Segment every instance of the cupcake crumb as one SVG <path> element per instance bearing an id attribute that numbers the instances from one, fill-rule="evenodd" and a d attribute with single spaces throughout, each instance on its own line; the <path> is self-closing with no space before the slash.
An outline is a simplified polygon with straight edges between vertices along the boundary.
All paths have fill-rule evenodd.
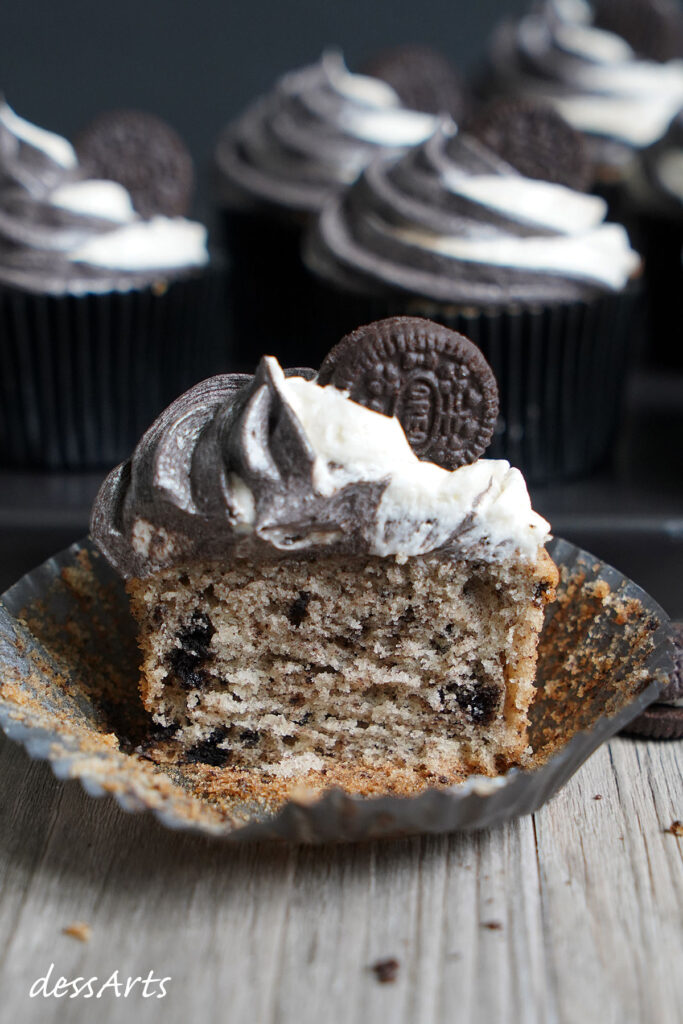
<path id="1" fill-rule="evenodd" d="M 86 943 L 90 940 L 92 932 L 91 926 L 84 922 L 80 921 L 76 921 L 63 928 L 63 934 L 76 939 L 79 941 Z"/>
<path id="2" fill-rule="evenodd" d="M 385 984 L 395 982 L 397 977 L 400 965 L 396 958 L 387 958 L 389 959 L 379 960 L 372 965 L 370 969 L 374 972 L 379 983 Z"/>

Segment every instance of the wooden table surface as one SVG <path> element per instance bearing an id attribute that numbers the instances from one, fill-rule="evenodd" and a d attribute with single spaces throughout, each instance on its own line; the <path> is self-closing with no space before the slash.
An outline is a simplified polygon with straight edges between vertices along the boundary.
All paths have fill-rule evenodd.
<path id="1" fill-rule="evenodd" d="M 680 743 L 649 743 L 620 739 L 600 749 L 556 798 L 538 813 L 495 831 L 344 847 L 235 846 L 168 831 L 146 816 L 123 814 L 112 801 L 90 799 L 76 782 L 57 783 L 46 764 L 31 761 L 21 748 L 0 737 L 0 1022 L 9 1024 L 60 1021 L 262 1024 L 391 1024 L 425 1022 L 493 1024 L 547 1022 L 574 1024 L 680 1024 L 683 1014 L 683 839 L 669 829 L 683 814 Z M 93 998 L 28 994 L 52 965 L 51 990 L 58 979 L 95 978 Z M 63 933 L 74 921 L 91 926 L 87 943 Z M 380 981 L 372 965 L 393 959 L 394 981 Z M 157 982 L 149 982 L 145 999 L 141 984 L 152 971 L 152 979 L 168 978 L 163 999 Z M 125 998 L 127 978 L 142 978 Z"/>

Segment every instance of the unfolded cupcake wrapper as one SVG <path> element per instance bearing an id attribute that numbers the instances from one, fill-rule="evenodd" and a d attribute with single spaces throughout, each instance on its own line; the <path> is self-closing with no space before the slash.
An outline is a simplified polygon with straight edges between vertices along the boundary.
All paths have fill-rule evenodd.
<path id="1" fill-rule="evenodd" d="M 128 457 L 141 434 L 172 399 L 196 382 L 227 367 L 229 361 L 223 325 L 223 274 L 214 268 L 144 289 L 77 296 L 42 295 L 0 286 L 0 466 L 73 469 L 110 467 Z"/>
<path id="2" fill-rule="evenodd" d="M 274 355 L 283 366 L 310 366 L 316 351 L 314 329 L 311 322 L 310 277 L 303 265 L 300 253 L 304 222 L 279 218 L 259 212 L 223 210 L 221 216 L 224 248 L 231 258 L 229 284 L 233 361 L 235 370 L 253 372 L 263 354 Z"/>
<path id="3" fill-rule="evenodd" d="M 659 697 L 673 667 L 672 625 L 660 607 L 636 585 L 599 560 L 563 540 L 553 540 L 549 550 L 562 572 L 557 602 L 549 608 L 539 648 L 536 697 L 532 706 L 530 738 L 534 753 L 528 765 L 497 778 L 472 777 L 463 784 L 427 790 L 415 796 L 358 797 L 336 789 L 314 794 L 301 790 L 273 808 L 234 794 L 221 800 L 221 768 L 202 764 L 156 764 L 146 756 L 141 730 L 150 728 L 137 695 L 139 654 L 124 587 L 89 540 L 78 543 L 23 578 L 0 599 L 0 726 L 35 758 L 47 758 L 59 778 L 78 778 L 91 795 L 111 794 L 125 810 L 150 810 L 166 825 L 235 841 L 275 839 L 310 843 L 353 841 L 492 827 L 541 808 L 602 742 L 615 735 Z"/>
<path id="4" fill-rule="evenodd" d="M 500 415 L 497 430 L 486 457 L 506 459 L 523 471 L 529 482 L 538 484 L 585 475 L 608 461 L 621 417 L 626 381 L 642 310 L 640 288 L 634 285 L 617 294 L 604 294 L 589 301 L 525 308 L 520 306 L 493 310 L 482 310 L 448 306 L 415 298 L 350 295 L 323 284 L 316 284 L 316 323 L 325 323 L 324 351 L 351 330 L 362 324 L 387 317 L 402 315 L 422 316 L 438 321 L 470 338 L 482 349 L 499 383 Z"/>

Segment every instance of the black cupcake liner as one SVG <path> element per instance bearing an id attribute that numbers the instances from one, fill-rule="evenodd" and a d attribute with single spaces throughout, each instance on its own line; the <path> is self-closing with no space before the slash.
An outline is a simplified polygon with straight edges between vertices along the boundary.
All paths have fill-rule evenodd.
<path id="1" fill-rule="evenodd" d="M 254 211 L 222 210 L 220 217 L 223 245 L 231 260 L 229 279 L 231 338 L 233 369 L 252 373 L 263 354 L 274 355 L 283 366 L 309 365 L 317 347 L 310 340 L 312 336 L 310 278 L 302 262 L 300 247 L 306 218 L 289 220 Z"/>
<path id="2" fill-rule="evenodd" d="M 414 796 L 358 797 L 335 788 L 312 795 L 305 790 L 272 807 L 232 790 L 220 800 L 220 769 L 208 764 L 155 763 L 146 755 L 138 721 L 143 714 L 137 690 L 139 655 L 124 585 L 88 540 L 77 543 L 26 576 L 0 598 L 0 726 L 10 738 L 23 743 L 32 757 L 48 759 L 58 778 L 77 778 L 91 795 L 111 794 L 126 811 L 149 810 L 168 827 L 186 829 L 233 841 L 274 839 L 313 843 L 354 841 L 497 827 L 515 817 L 536 811 L 564 785 L 599 745 L 617 734 L 663 694 L 673 666 L 672 623 L 653 599 L 616 570 L 564 540 L 556 539 L 548 547 L 561 572 L 557 602 L 549 607 L 540 640 L 536 692 L 530 715 L 530 739 L 533 752 L 529 765 L 492 779 L 478 776 L 444 789 L 428 789 Z M 65 637 L 64 622 L 72 626 Z"/>
<path id="3" fill-rule="evenodd" d="M 447 306 L 416 298 L 351 294 L 316 281 L 313 298 L 318 344 L 318 359 L 343 336 L 360 325 L 390 316 L 407 315 L 428 317 L 464 334 L 481 348 L 497 378 L 500 394 L 500 419 L 487 458 L 504 458 L 522 470 L 530 483 L 541 483 L 581 476 L 595 470 L 609 458 L 621 416 L 627 372 L 632 359 L 641 309 L 640 289 L 634 284 L 620 293 L 599 295 L 591 300 L 538 307 L 481 310 Z"/>
<path id="4" fill-rule="evenodd" d="M 141 434 L 172 399 L 199 380 L 228 368 L 222 271 L 212 268 L 189 276 L 140 290 L 82 295 L 43 295 L 0 286 L 0 465 L 25 468 L 78 469 L 110 467 L 128 457 Z"/>

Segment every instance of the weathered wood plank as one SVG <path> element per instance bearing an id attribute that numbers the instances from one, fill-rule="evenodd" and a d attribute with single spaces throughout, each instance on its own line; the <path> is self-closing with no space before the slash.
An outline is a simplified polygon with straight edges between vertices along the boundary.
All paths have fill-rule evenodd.
<path id="1" fill-rule="evenodd" d="M 674 1022 L 680 1018 L 683 881 L 682 841 L 664 831 L 683 811 L 679 746 L 616 741 L 599 752 L 539 815 L 491 833 L 327 849 L 232 848 L 165 830 L 151 819 L 124 814 L 108 801 L 93 801 L 75 784 L 55 783 L 47 767 L 30 761 L 20 748 L 0 738 L 0 1021 L 34 1022 L 179 1022 L 222 1019 L 234 1024 L 340 1024 L 384 1021 L 426 1024 L 498 1024 L 502 1022 Z M 121 978 L 171 975 L 166 999 L 116 998 L 108 991 L 99 1000 L 27 998 L 30 985 L 53 961 L 56 975 L 108 978 L 117 968 Z M 381 985 L 370 965 L 393 956 L 400 962 L 395 982 Z M 85 945 L 61 933 L 75 919 L 92 925 L 92 938 Z"/>

